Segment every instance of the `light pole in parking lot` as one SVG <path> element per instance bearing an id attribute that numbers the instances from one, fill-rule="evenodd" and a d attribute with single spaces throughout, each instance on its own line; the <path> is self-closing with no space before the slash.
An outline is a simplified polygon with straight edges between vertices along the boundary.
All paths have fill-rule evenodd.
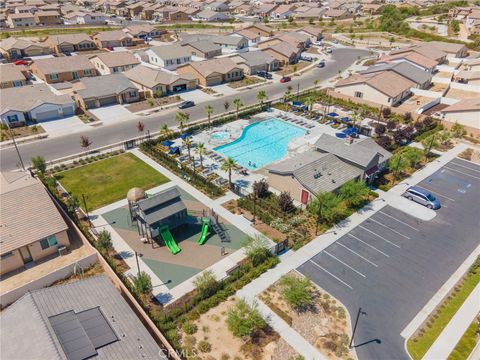
<path id="1" fill-rule="evenodd" d="M 364 311 L 362 311 L 361 307 L 359 307 L 354 326 L 351 339 L 349 345 L 350 350 L 353 346 L 353 342 L 354 338 L 358 323 L 360 315 L 365 316 L 367 316 L 367 313 Z"/>

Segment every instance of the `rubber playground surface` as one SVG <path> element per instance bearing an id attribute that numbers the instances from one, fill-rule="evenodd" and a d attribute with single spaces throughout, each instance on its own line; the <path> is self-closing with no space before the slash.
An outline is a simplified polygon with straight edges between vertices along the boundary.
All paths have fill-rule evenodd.
<path id="1" fill-rule="evenodd" d="M 202 228 L 201 219 L 199 212 L 206 208 L 203 204 L 181 189 L 179 189 L 182 199 L 186 206 L 189 213 L 188 223 L 170 231 L 181 250 L 178 254 L 173 255 L 161 240 L 153 244 L 143 244 L 140 240 L 136 224 L 129 221 L 128 207 L 124 206 L 103 214 L 102 216 L 115 230 L 131 248 L 131 252 L 127 254 L 119 254 L 123 257 L 133 257 L 135 251 L 142 254 L 142 259 L 159 278 L 171 289 L 208 267 L 224 258 L 221 253 L 223 246 L 226 256 L 241 248 L 247 236 L 241 230 L 219 217 L 220 224 L 229 235 L 231 242 L 227 243 L 222 243 L 219 236 L 210 228 L 203 246 L 196 243 L 201 235 Z"/>

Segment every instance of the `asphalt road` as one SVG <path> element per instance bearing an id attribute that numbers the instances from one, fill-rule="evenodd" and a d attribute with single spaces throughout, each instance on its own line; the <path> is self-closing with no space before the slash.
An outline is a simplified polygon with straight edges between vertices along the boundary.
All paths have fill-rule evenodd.
<path id="1" fill-rule="evenodd" d="M 418 185 L 431 192 L 441 201 L 442 207 L 432 221 L 421 221 L 389 206 L 385 207 L 327 248 L 299 267 L 298 270 L 338 299 L 347 307 L 354 323 L 359 307 L 368 314 L 360 317 L 355 338 L 356 351 L 360 360 L 389 360 L 410 359 L 405 350 L 405 339 L 400 335 L 403 330 L 479 244 L 478 229 L 480 206 L 480 166 L 459 159 L 455 159 Z"/>
<path id="2" fill-rule="evenodd" d="M 123 141 L 138 135 L 135 125 L 138 120 L 123 121 L 116 124 L 97 127 L 84 132 L 27 143 L 19 145 L 20 153 L 27 164 L 31 158 L 38 155 L 42 156 L 48 161 L 75 154 L 80 152 L 80 135 L 87 135 L 92 142 L 91 149 Z M 364 50 L 351 48 L 334 49 L 332 56 L 333 61 L 328 62 L 324 69 L 315 68 L 288 83 L 282 84 L 278 82 L 261 88 L 265 91 L 270 99 L 281 96 L 285 93 L 287 86 L 292 86 L 293 91 L 297 91 L 297 83 L 300 90 L 312 87 L 315 80 L 323 81 L 337 75 L 339 70 L 345 70 L 360 57 L 366 56 L 370 53 Z M 228 101 L 233 104 L 233 98 L 240 97 L 245 106 L 257 103 L 256 96 L 259 88 L 233 95 L 221 97 L 208 103 L 203 103 L 187 110 L 190 115 L 190 122 L 205 118 L 205 106 L 209 103 L 214 109 L 214 115 L 224 112 L 224 102 Z M 170 109 L 157 116 L 144 118 L 145 130 L 157 131 L 162 124 L 177 125 L 174 115 L 177 109 Z M 18 158 L 13 147 L 0 150 L 0 168 L 4 171 L 19 168 Z"/>

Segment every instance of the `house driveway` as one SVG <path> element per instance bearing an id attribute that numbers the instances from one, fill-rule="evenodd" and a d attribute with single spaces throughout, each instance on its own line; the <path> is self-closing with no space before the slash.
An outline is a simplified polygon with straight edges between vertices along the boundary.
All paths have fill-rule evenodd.
<path id="1" fill-rule="evenodd" d="M 186 101 L 194 101 L 196 104 L 208 101 L 214 100 L 216 98 L 215 97 L 204 92 L 199 89 L 194 90 L 181 93 L 178 93 L 179 96 Z"/>
<path id="2" fill-rule="evenodd" d="M 42 121 L 40 124 L 49 135 L 49 137 L 64 136 L 76 132 L 84 131 L 89 129 L 89 125 L 85 123 L 77 116 L 73 116 L 69 117 L 55 120 L 46 121 Z"/>
<path id="3" fill-rule="evenodd" d="M 99 118 L 103 123 L 105 125 L 113 124 L 119 121 L 129 120 L 137 117 L 129 111 L 122 105 L 116 104 L 118 105 L 107 106 L 95 109 L 92 109 L 89 111 Z"/>

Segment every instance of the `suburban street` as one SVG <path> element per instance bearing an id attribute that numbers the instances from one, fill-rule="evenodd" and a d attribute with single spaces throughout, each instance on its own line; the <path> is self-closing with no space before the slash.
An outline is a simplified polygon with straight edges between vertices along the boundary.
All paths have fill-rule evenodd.
<path id="1" fill-rule="evenodd" d="M 206 117 L 204 107 L 209 103 L 214 109 L 213 116 L 225 111 L 223 105 L 226 101 L 230 102 L 232 110 L 234 98 L 240 97 L 244 105 L 251 105 L 258 102 L 256 97 L 259 90 L 265 90 L 270 100 L 284 94 L 288 86 L 292 87 L 294 94 L 297 89 L 302 90 L 313 86 L 314 80 L 324 81 L 337 75 L 340 71 L 344 71 L 355 62 L 358 58 L 367 56 L 370 52 L 365 50 L 350 48 L 334 49 L 332 56 L 326 57 L 328 59 L 326 67 L 321 69 L 315 67 L 301 76 L 293 78 L 291 82 L 282 84 L 277 81 L 272 84 L 233 95 L 220 97 L 210 102 L 201 103 L 194 107 L 186 110 L 190 115 L 190 121 L 195 121 Z M 48 161 L 81 152 L 80 141 L 80 135 L 88 136 L 92 144 L 91 149 L 123 141 L 138 135 L 135 124 L 139 119 L 133 119 L 120 122 L 116 124 L 93 127 L 87 131 L 82 133 L 77 132 L 69 135 L 20 144 L 18 149 L 27 165 L 31 157 L 41 155 Z M 163 123 L 172 126 L 177 125 L 174 115 L 178 109 L 174 108 L 162 112 L 161 115 L 141 118 L 145 125 L 145 130 L 157 131 Z M 1 150 L 0 158 L 2 171 L 19 168 L 19 161 L 14 147 L 10 146 Z"/>
<path id="2" fill-rule="evenodd" d="M 476 231 L 480 209 L 478 198 L 480 183 L 480 166 L 455 158 L 416 186 L 433 193 L 442 202 L 442 208 L 437 211 L 437 215 L 432 221 L 422 221 L 390 206 L 386 206 L 328 247 L 300 266 L 298 270 L 342 302 L 348 309 L 353 323 L 360 307 L 366 315 L 360 316 L 354 342 L 359 359 L 410 359 L 405 350 L 405 339 L 400 335 L 402 331 L 478 245 L 478 235 Z"/>

